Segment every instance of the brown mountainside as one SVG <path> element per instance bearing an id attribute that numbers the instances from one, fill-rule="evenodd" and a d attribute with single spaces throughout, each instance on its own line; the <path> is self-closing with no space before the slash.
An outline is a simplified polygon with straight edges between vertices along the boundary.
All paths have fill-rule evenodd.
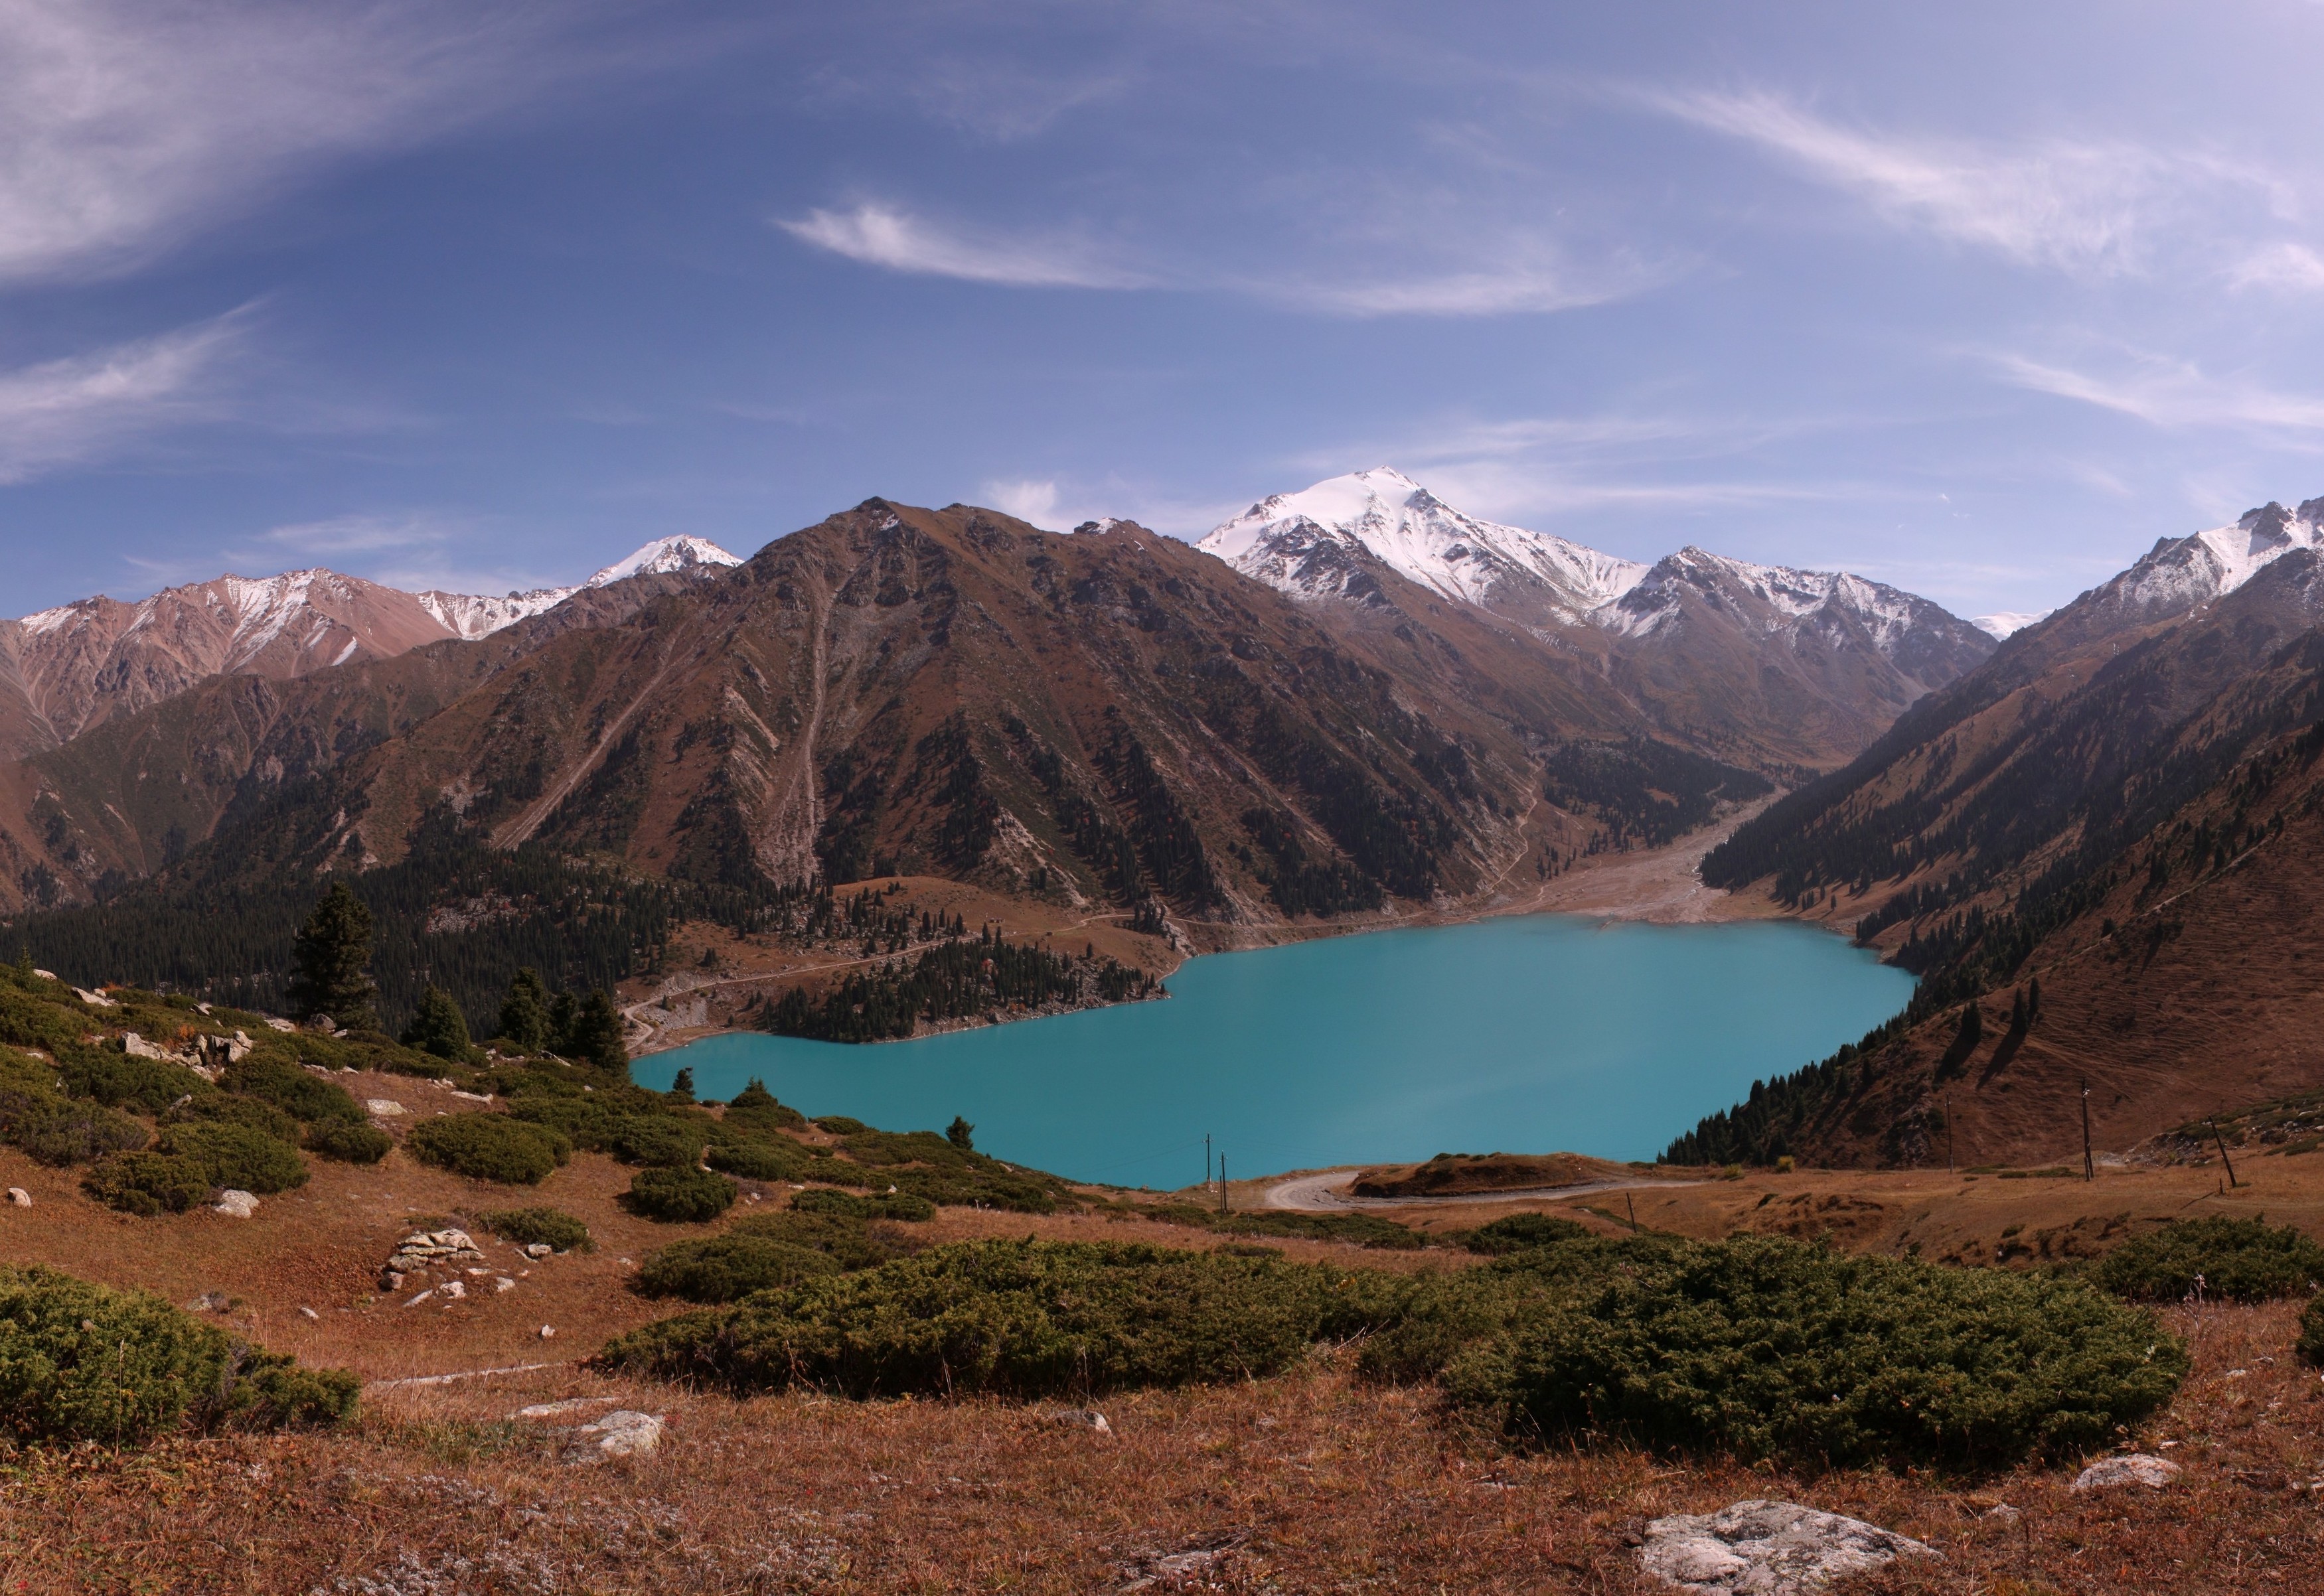
<path id="1" fill-rule="evenodd" d="M 1775 805 L 1707 858 L 1705 878 L 1724 886 L 1764 879 L 1783 900 L 1856 930 L 1925 977 L 1904 1029 L 1777 1084 L 1697 1131 L 1697 1153 L 1910 1163 L 1945 1156 L 1945 1103 L 1951 1103 L 1956 1155 L 1973 1133 L 1981 1160 L 2053 1157 L 2067 1126 L 2079 1158 L 2080 1080 L 2089 1078 L 2100 1147 L 2121 1147 L 2208 1111 L 2324 1083 L 2324 1061 L 2303 1043 L 2316 1020 L 2306 967 L 2324 956 L 2315 726 L 2324 711 L 2324 560 L 2310 546 L 2286 547 L 2222 594 L 2177 581 L 2200 539 L 2163 545 L 2134 568 L 2006 645 L 1985 665 L 1911 711 L 1858 762 Z M 2013 995 L 2042 989 L 2039 1018 L 2012 1029 Z"/>
<path id="2" fill-rule="evenodd" d="M 773 544 L 738 571 L 692 582 L 613 624 L 547 628 L 548 616 L 479 643 L 447 643 L 281 684 L 227 679 L 19 767 L 12 875 L 71 898 L 110 868 L 139 875 L 207 836 L 237 837 L 252 858 L 304 868 L 397 858 L 421 816 L 438 805 L 504 848 L 538 839 L 658 874 L 711 879 L 848 880 L 888 869 L 926 870 L 1070 902 L 1130 903 L 1158 894 L 1185 921 L 1245 922 L 1469 891 L 1519 861 L 1537 788 L 1530 750 L 1546 738 L 1637 730 L 1637 716 L 1586 661 L 1562 659 L 1480 612 L 1408 591 L 1395 613 L 1334 627 L 1188 546 L 1132 527 L 1065 537 L 964 506 L 927 512 L 874 501 Z"/>
<path id="3" fill-rule="evenodd" d="M 257 580 L 232 576 L 166 591 L 134 605 L 99 596 L 17 620 L 0 621 L 0 759 L 58 746 L 113 718 L 133 713 L 218 675 L 240 674 L 282 680 L 359 659 L 385 658 L 456 635 L 413 594 L 334 572 L 312 569 Z"/>

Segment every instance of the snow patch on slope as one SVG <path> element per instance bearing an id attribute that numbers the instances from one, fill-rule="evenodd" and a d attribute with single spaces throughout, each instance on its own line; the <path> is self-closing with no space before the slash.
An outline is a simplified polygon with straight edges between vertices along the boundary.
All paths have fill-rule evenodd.
<path id="1" fill-rule="evenodd" d="M 2238 589 L 2273 561 L 2295 549 L 2324 549 L 2324 499 L 2312 499 L 2291 511 L 2276 501 L 2246 512 L 2233 524 L 2203 531 L 2184 539 L 2163 541 L 2116 580 L 2122 598 L 2136 609 L 2167 613 L 2193 607 Z"/>

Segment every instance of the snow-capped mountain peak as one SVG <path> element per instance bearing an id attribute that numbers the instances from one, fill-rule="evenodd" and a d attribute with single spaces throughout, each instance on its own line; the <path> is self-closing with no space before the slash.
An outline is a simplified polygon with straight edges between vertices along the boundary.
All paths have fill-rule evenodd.
<path id="1" fill-rule="evenodd" d="M 584 583 L 511 592 L 499 596 L 461 594 L 433 591 L 416 594 L 422 607 L 457 637 L 474 641 L 555 607 L 576 592 L 641 574 L 663 574 L 740 565 L 742 559 L 708 539 L 687 534 L 656 539 L 594 573 Z"/>
<path id="2" fill-rule="evenodd" d="M 1401 472 L 1383 466 L 1326 480 L 1296 493 L 1272 495 L 1213 530 L 1197 545 L 1245 573 L 1303 597 L 1362 597 L 1367 579 L 1348 557 L 1360 550 L 1445 598 L 1480 605 L 1491 601 L 1545 612 L 1542 618 L 1575 621 L 1619 598 L 1646 575 L 1648 567 L 1551 536 L 1483 520 L 1453 509 Z"/>
<path id="3" fill-rule="evenodd" d="M 704 567 L 732 567 L 742 564 L 742 558 L 706 538 L 689 535 L 678 535 L 655 540 L 632 552 L 630 555 L 595 572 L 583 585 L 593 589 L 640 574 L 666 574 Z"/>
<path id="4" fill-rule="evenodd" d="M 2324 499 L 2312 499 L 2290 510 L 2274 501 L 2246 512 L 2232 524 L 2199 532 L 2184 539 L 2163 540 L 2108 586 L 2135 610 L 2163 614 L 2185 610 L 2235 591 L 2273 561 L 2294 549 L 2324 549 Z"/>
<path id="5" fill-rule="evenodd" d="M 2053 610 L 2047 610 L 2037 612 L 2019 612 L 2006 611 L 1970 618 L 1970 624 L 1998 640 L 2005 640 L 2011 636 L 2046 619 Z"/>

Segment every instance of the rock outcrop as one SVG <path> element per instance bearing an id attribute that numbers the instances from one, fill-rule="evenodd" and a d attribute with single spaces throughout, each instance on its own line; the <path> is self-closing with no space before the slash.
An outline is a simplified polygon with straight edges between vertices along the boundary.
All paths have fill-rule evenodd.
<path id="1" fill-rule="evenodd" d="M 1840 1577 L 1877 1568 L 1904 1555 L 1938 1555 L 1929 1546 L 1863 1521 L 1784 1501 L 1748 1500 L 1733 1504 L 1716 1514 L 1667 1517 L 1649 1522 L 1639 1556 L 1642 1570 L 1669 1585 L 1692 1592 L 1766 1596 L 1805 1596 Z"/>

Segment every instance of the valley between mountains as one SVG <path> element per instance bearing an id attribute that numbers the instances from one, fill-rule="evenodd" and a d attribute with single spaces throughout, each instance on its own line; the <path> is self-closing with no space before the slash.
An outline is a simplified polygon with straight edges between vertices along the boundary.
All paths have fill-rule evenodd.
<path id="1" fill-rule="evenodd" d="M 2194 1114 L 2324 1085 L 2303 1047 L 2320 665 L 2318 500 L 2172 542 L 2052 616 L 1970 621 L 1862 577 L 1751 565 L 1692 547 L 1646 564 L 1468 516 L 1384 468 L 1264 500 L 1193 546 L 1119 520 L 1048 533 L 987 509 L 868 501 L 740 558 L 699 539 L 666 540 L 576 586 L 491 599 L 389 591 L 326 573 L 173 591 L 134 607 L 97 599 L 0 626 L 0 721 L 17 756 L 0 768 L 0 931 L 78 980 L 128 979 L 278 1007 L 290 932 L 324 879 L 353 880 L 382 917 L 382 1006 L 397 1023 L 429 984 L 448 989 L 478 1025 L 520 963 L 573 987 L 621 986 L 641 1047 L 740 1024 L 862 1041 L 1136 995 L 1186 955 L 1377 926 L 1540 908 L 1684 919 L 1787 913 L 1860 937 L 1924 978 L 1912 1009 L 1880 1032 L 1712 1117 L 1671 1150 L 1682 1160 L 1920 1164 L 1971 1142 L 1981 1157 L 2047 1156 L 2078 1123 L 2085 1078 L 2101 1145 L 2126 1148 Z M 982 977 L 945 974 L 971 941 L 986 947 Z"/>

